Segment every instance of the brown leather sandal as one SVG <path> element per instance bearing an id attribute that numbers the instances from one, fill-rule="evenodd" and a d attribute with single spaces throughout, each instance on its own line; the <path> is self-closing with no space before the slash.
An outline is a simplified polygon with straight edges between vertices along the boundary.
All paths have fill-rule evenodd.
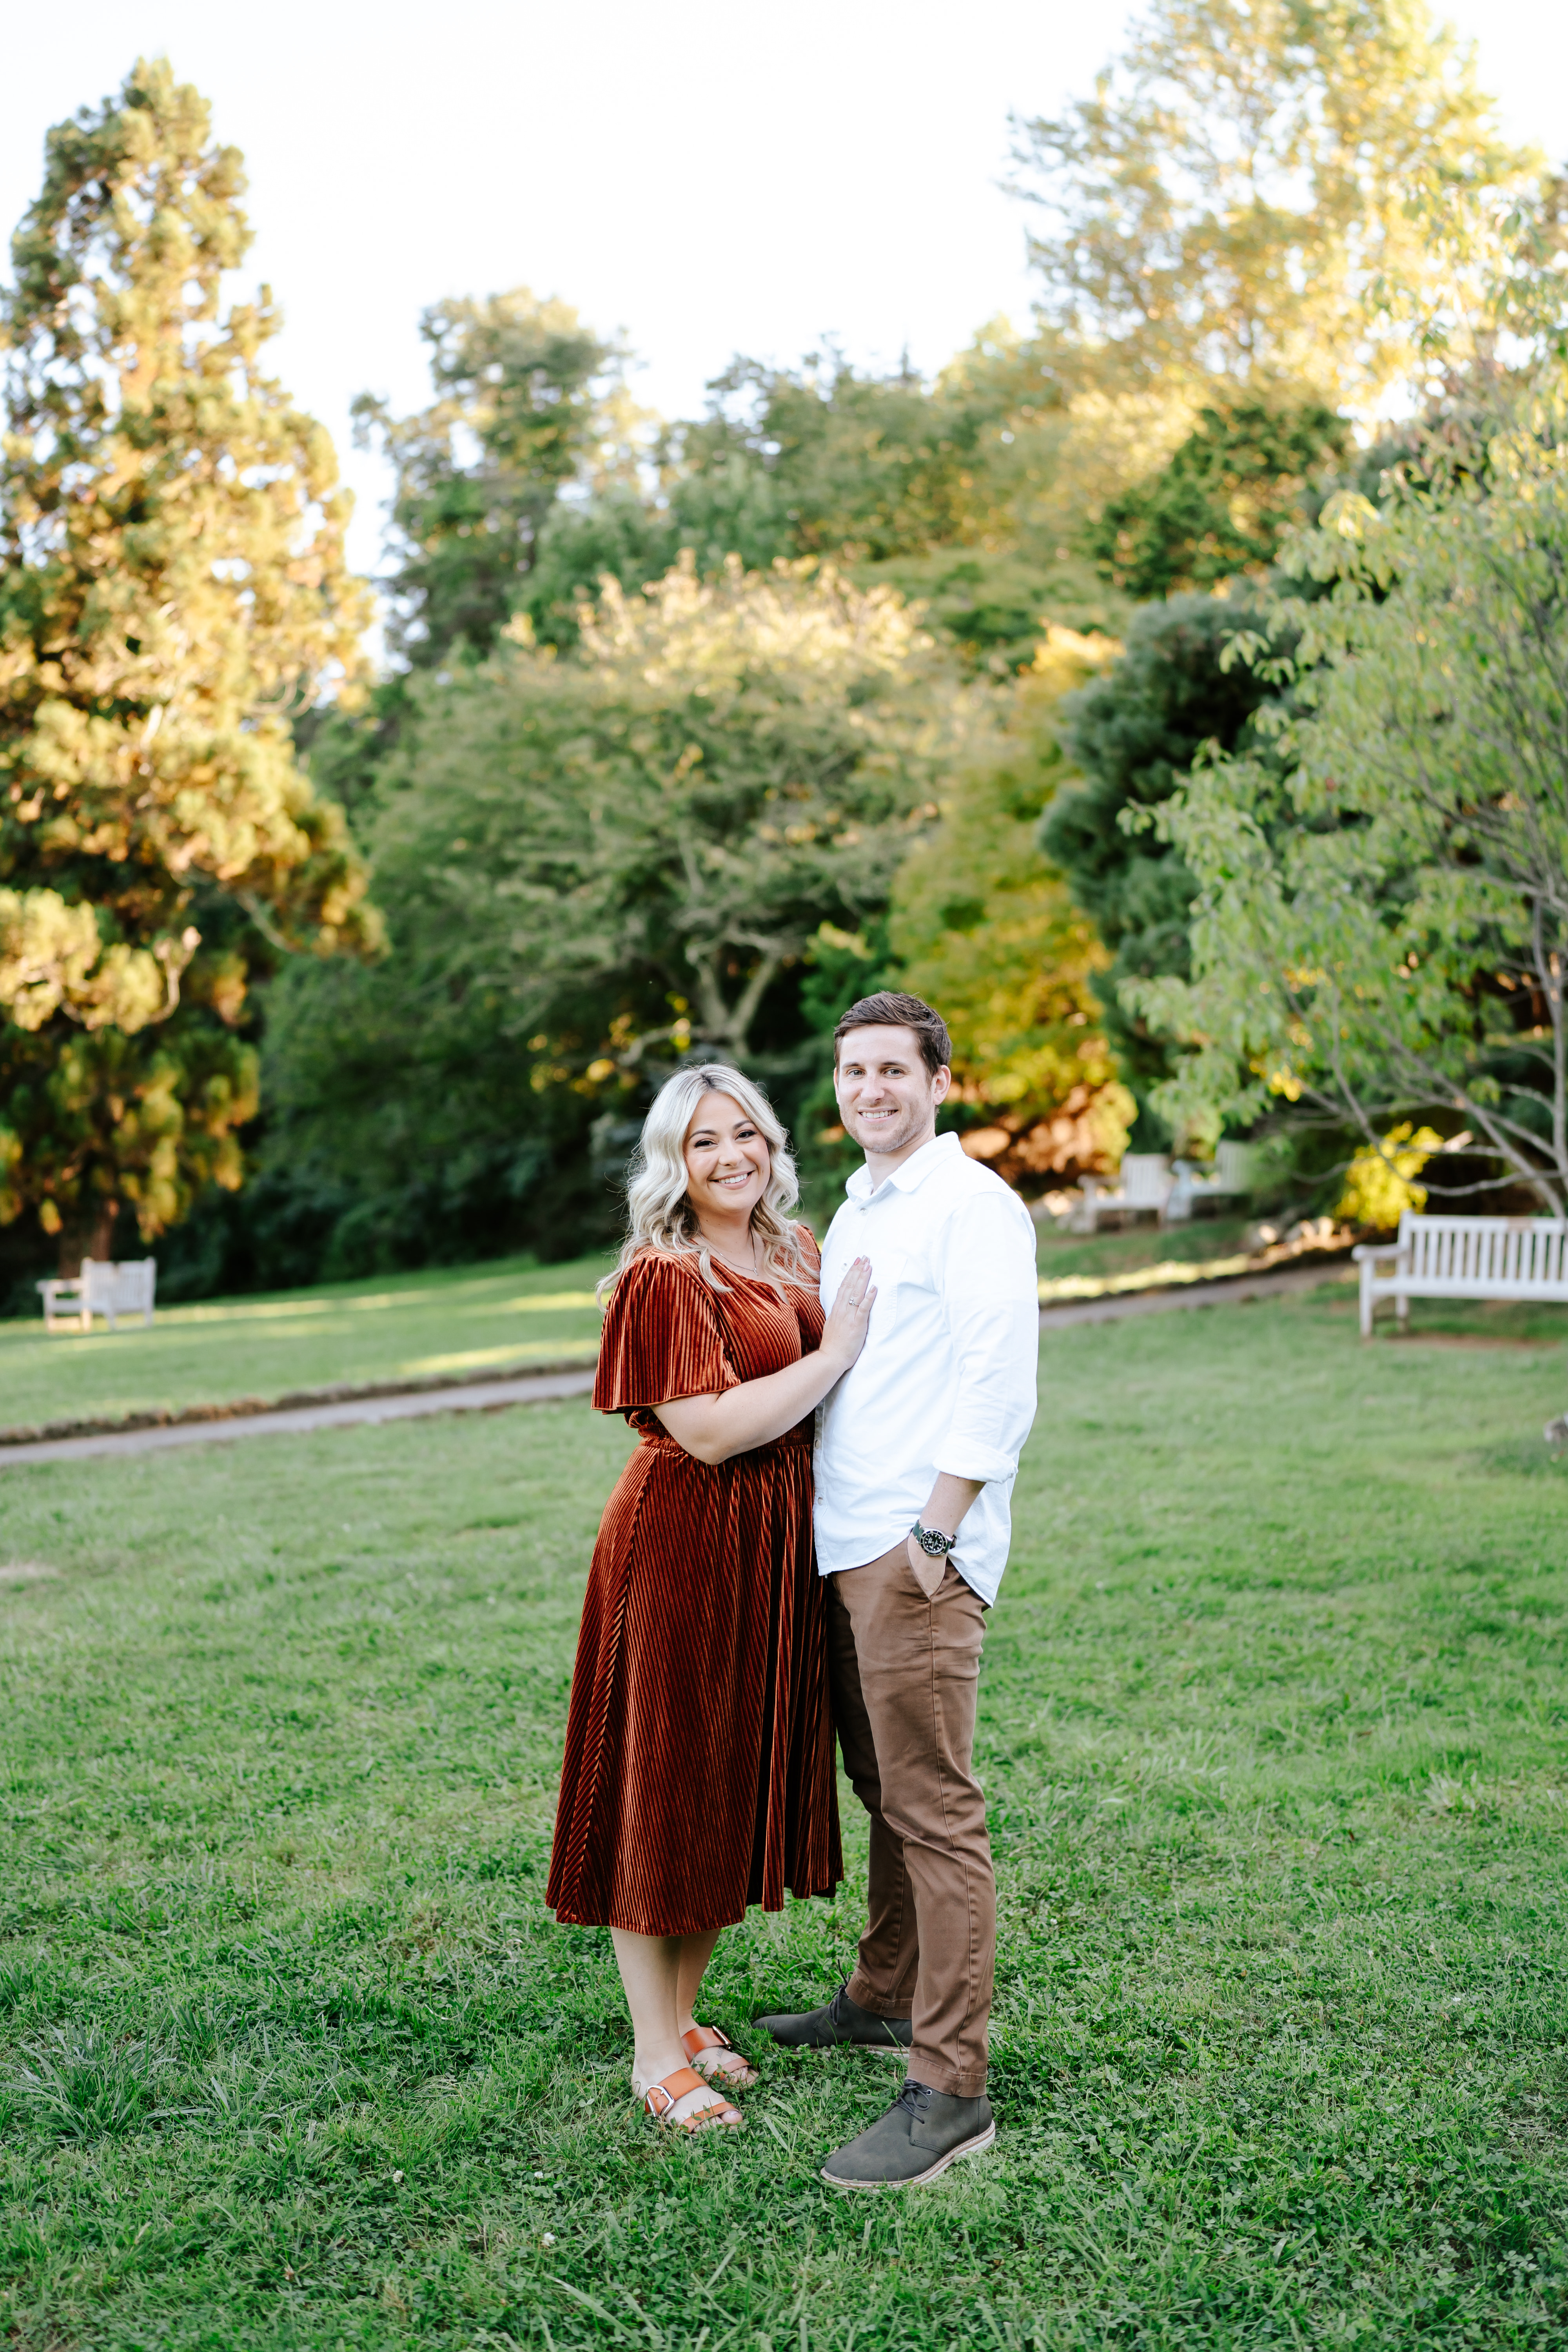
<path id="1" fill-rule="evenodd" d="M 748 2088 L 760 2079 L 758 2073 L 721 2030 L 699 2024 L 681 2036 L 683 2047 L 694 2069 L 711 2084 L 721 2084 L 733 2088 Z M 707 2053 L 728 2051 L 742 2063 L 731 2068 L 717 2059 L 707 2067 L 700 2063 Z"/>
<path id="2" fill-rule="evenodd" d="M 673 2110 L 680 2100 L 695 2091 L 710 2091 L 715 2087 L 691 2067 L 681 2068 L 647 2088 L 643 2096 L 644 2110 L 658 2122 L 690 2135 L 715 2125 L 734 2128 L 744 2122 L 740 2111 L 726 2100 L 714 2106 L 700 2109 L 684 2117 L 673 2118 Z"/>

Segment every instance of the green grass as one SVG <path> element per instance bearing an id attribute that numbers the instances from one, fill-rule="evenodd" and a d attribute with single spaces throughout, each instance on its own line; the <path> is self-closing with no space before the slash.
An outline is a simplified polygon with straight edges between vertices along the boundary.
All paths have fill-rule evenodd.
<path id="1" fill-rule="evenodd" d="M 672 2145 L 629 2108 L 627 2032 L 604 1937 L 553 1927 L 541 1900 L 579 1594 L 598 1511 L 628 1441 L 580 1404 L 0 1473 L 9 1580 L 0 1592 L 0 1720 L 8 1832 L 0 1855 L 0 2337 L 29 2352 L 250 2347 L 700 2347 L 703 2352 L 935 2352 L 980 2347 L 1562 2347 L 1568 2338 L 1566 1465 L 1546 1461 L 1539 1426 L 1568 1400 L 1568 1350 L 1557 1345 L 1359 1347 L 1349 1297 L 1321 1295 L 1049 1333 L 1039 1422 L 1018 1490 L 1016 1558 L 988 1631 L 980 1746 L 1003 1891 L 994 2070 L 997 2149 L 900 2202 L 836 2199 L 816 2168 L 879 2107 L 889 2073 L 864 2057 L 771 2053 L 735 2137 Z M 847 1801 L 852 1875 L 839 1901 L 752 1919 L 720 1944 L 709 2013 L 743 2041 L 759 2008 L 816 1998 L 849 1960 L 864 1882 L 859 1817 Z"/>
<path id="2" fill-rule="evenodd" d="M 110 1335 L 99 1320 L 90 1334 L 45 1333 L 41 1319 L 0 1322 L 0 1427 L 36 1424 L 56 1418 L 116 1415 L 148 1407 L 170 1409 L 253 1395 L 270 1400 L 295 1390 L 399 1378 L 479 1372 L 490 1367 L 593 1356 L 601 1323 L 591 1290 L 609 1261 L 596 1257 L 542 1268 L 531 1259 L 384 1278 L 284 1294 L 159 1308 L 151 1330 L 135 1322 Z"/>
<path id="3" fill-rule="evenodd" d="M 293 1391 L 396 1379 L 471 1374 L 516 1364 L 591 1358 L 601 1322 L 590 1294 L 610 1260 L 597 1256 L 544 1268 L 527 1259 L 383 1277 L 279 1294 L 159 1307 L 151 1331 L 133 1322 L 111 1336 L 100 1319 L 90 1334 L 46 1333 L 40 1318 L 0 1321 L 0 1429 L 259 1397 L 268 1402 Z M 1115 1273 L 1172 1256 L 1212 1256 L 1239 1247 L 1240 1222 L 1227 1219 L 1162 1233 L 1152 1226 L 1084 1241 L 1045 1234 L 1039 1254 L 1043 1275 Z"/>

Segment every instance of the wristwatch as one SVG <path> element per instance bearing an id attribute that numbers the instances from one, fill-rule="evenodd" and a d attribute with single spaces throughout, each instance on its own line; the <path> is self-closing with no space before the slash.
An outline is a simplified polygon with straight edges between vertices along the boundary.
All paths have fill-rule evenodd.
<path id="1" fill-rule="evenodd" d="M 924 1528 L 918 1518 L 911 1528 L 912 1538 L 928 1556 L 938 1559 L 944 1558 L 954 1549 L 958 1539 L 956 1536 L 948 1536 Z"/>

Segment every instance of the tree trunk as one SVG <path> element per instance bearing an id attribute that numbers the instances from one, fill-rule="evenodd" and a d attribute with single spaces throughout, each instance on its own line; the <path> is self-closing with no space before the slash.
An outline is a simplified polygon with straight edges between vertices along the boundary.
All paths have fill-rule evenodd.
<path id="1" fill-rule="evenodd" d="M 118 1201 L 110 1200 L 100 1202 L 90 1224 L 69 1223 L 63 1226 L 59 1236 L 58 1272 L 62 1280 L 78 1276 L 83 1256 L 101 1261 L 110 1258 L 119 1205 Z"/>

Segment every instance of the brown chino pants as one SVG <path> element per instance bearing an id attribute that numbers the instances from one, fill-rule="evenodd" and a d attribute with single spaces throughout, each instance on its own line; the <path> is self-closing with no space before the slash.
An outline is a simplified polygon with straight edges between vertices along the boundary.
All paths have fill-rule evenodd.
<path id="1" fill-rule="evenodd" d="M 879 2016 L 913 2016 L 909 2076 L 943 2093 L 970 2098 L 984 2092 L 995 1946 L 995 1893 L 982 1789 L 971 1768 L 985 1605 L 949 1563 L 930 1600 L 917 1582 L 903 1543 L 880 1559 L 828 1577 L 828 1672 L 846 1773 L 870 1819 L 868 1922 L 847 1991 L 861 2007 Z"/>

